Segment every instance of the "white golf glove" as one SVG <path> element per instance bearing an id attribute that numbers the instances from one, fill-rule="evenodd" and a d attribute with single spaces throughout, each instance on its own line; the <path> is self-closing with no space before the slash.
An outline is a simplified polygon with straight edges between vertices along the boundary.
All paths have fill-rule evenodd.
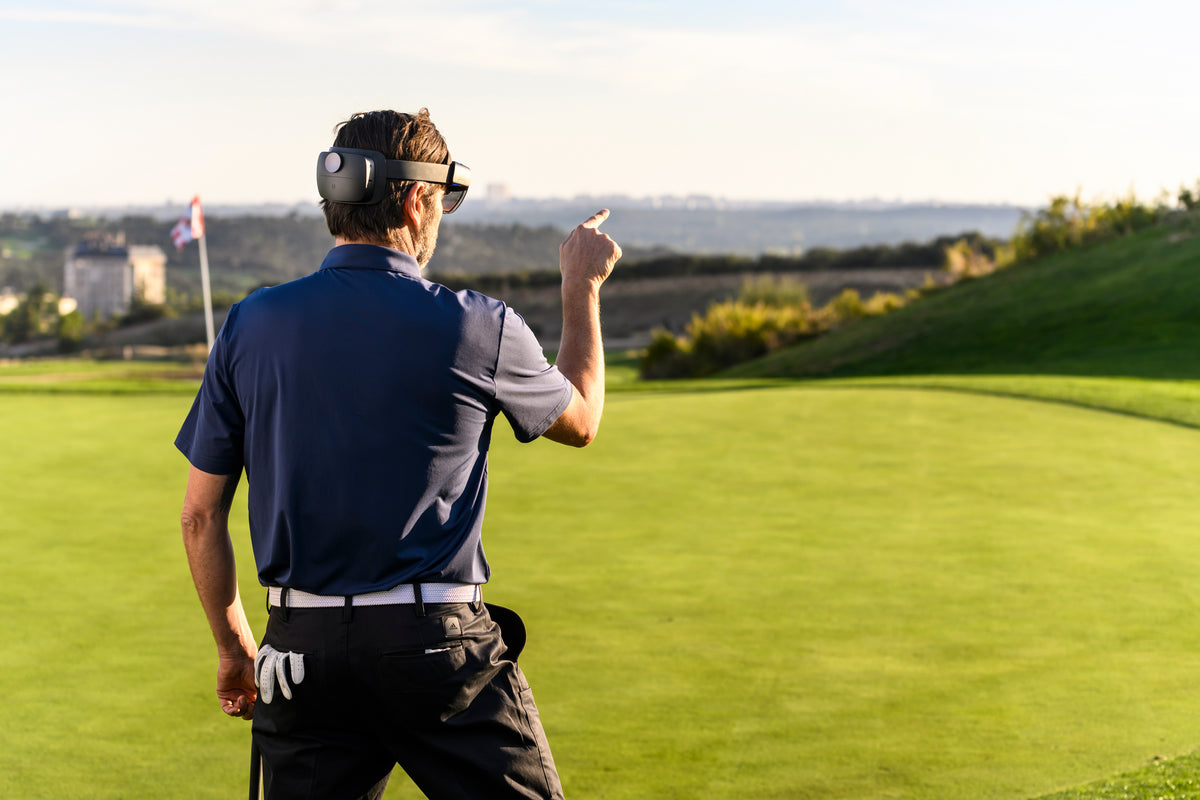
<path id="1" fill-rule="evenodd" d="M 265 644 L 258 652 L 255 661 L 255 682 L 260 691 L 260 699 L 268 705 L 274 699 L 276 684 L 286 700 L 292 699 L 292 691 L 289 682 L 289 672 L 292 686 L 302 682 L 304 677 L 303 654 L 291 652 L 280 652 Z"/>

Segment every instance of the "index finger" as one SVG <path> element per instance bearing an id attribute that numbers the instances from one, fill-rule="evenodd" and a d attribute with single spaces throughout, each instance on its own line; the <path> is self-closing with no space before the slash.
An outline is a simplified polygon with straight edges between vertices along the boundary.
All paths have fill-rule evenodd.
<path id="1" fill-rule="evenodd" d="M 596 228 L 607 219 L 610 213 L 609 209 L 602 209 L 581 224 L 581 227 L 588 228 Z"/>

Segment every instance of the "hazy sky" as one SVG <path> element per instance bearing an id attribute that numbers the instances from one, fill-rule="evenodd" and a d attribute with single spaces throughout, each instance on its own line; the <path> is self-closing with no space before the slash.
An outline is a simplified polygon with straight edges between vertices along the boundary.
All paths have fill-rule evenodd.
<path id="1" fill-rule="evenodd" d="M 0 1 L 0 142 L 7 166 L 0 187 L 0 207 L 181 202 L 197 192 L 210 202 L 314 201 L 313 168 L 336 123 L 359 109 L 428 107 L 456 157 L 472 167 L 476 187 L 502 182 L 517 196 L 706 194 L 733 199 L 888 199 L 1043 203 L 1049 195 L 1082 189 L 1086 198 L 1111 197 L 1133 188 L 1144 198 L 1200 180 L 1200 61 L 1195 54 L 1200 5 L 1180 2 L 1028 2 L 732 0 L 557 2 L 550 0 L 456 0 L 324 2 L 305 0 L 130 0 L 126 2 Z"/>

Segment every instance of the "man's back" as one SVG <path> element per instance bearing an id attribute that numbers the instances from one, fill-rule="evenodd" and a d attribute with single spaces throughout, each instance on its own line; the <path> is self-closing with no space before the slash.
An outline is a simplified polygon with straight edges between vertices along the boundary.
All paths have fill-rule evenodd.
<path id="1" fill-rule="evenodd" d="M 323 594 L 360 594 L 418 580 L 481 584 L 489 578 L 480 543 L 491 422 L 500 410 L 508 414 L 520 439 L 534 438 L 570 401 L 570 384 L 551 370 L 521 318 L 498 301 L 473 292 L 453 292 L 424 280 L 406 254 L 377 247 L 349 245 L 333 249 L 318 272 L 281 286 L 260 290 L 231 310 L 212 358 L 211 404 L 197 402 L 200 408 L 237 410 L 224 429 L 240 436 L 250 488 L 250 523 L 261 582 Z M 221 449 L 196 442 L 185 451 L 221 474 L 236 466 L 236 439 L 226 460 L 205 454 Z M 515 376 L 542 375 L 513 389 Z"/>

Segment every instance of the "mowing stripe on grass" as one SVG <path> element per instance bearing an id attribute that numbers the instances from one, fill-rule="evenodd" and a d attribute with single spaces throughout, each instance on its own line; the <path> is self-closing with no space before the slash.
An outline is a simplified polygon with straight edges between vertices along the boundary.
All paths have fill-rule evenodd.
<path id="1" fill-rule="evenodd" d="M 486 598 L 515 607 L 529 622 L 531 641 L 522 662 L 531 679 L 570 796 L 607 798 L 1026 798 L 1196 748 L 1198 633 L 1189 621 L 1200 603 L 1197 493 L 1200 433 L 1137 419 L 1005 398 L 898 389 L 796 387 L 723 392 L 611 395 L 601 438 L 582 453 L 543 442 L 521 447 L 497 431 L 485 543 L 496 574 Z M 169 444 L 190 397 L 0 396 L 0 430 L 12 455 L 0 463 L 0 696 L 0 797 L 228 797 L 244 789 L 248 726 L 220 714 L 212 692 L 216 656 L 187 572 L 176 528 L 187 465 Z M 264 617 L 247 547 L 241 497 L 233 513 L 244 594 L 258 634 Z M 387 797 L 417 797 L 398 776 Z"/>

